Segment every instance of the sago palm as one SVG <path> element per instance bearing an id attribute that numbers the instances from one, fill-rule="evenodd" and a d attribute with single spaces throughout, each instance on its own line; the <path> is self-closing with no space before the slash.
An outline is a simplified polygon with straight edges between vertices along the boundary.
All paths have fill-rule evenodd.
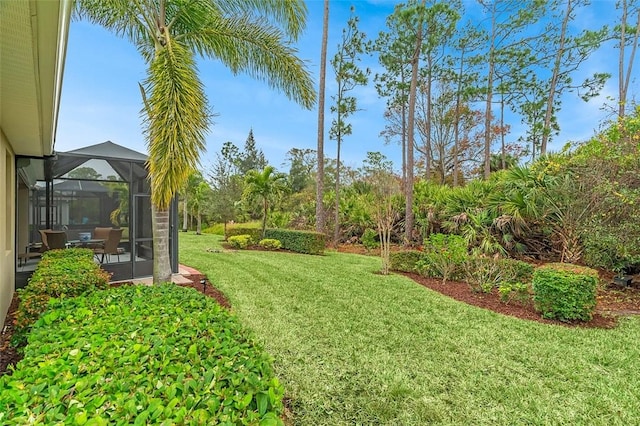
<path id="1" fill-rule="evenodd" d="M 147 62 L 147 77 L 140 87 L 144 102 L 144 131 L 149 152 L 148 165 L 152 192 L 151 196 L 154 232 L 154 283 L 169 281 L 171 274 L 169 255 L 169 208 L 171 201 L 197 165 L 200 153 L 205 147 L 205 135 L 211 122 L 207 101 L 196 67 L 196 56 L 220 60 L 235 73 L 245 72 L 264 81 L 309 109 L 316 99 L 310 75 L 290 44 L 298 38 L 306 23 L 306 5 L 300 0 L 81 0 L 76 3 L 78 15 L 100 25 L 133 43 Z"/>

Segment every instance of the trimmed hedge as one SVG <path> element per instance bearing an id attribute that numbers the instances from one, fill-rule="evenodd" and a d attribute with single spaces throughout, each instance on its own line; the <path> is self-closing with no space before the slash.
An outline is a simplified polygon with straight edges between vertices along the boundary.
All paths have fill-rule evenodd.
<path id="1" fill-rule="evenodd" d="M 243 235 L 249 235 L 252 241 L 257 242 L 262 239 L 262 231 L 260 228 L 240 227 L 228 227 L 225 236 L 225 240 L 228 241 L 230 237 L 234 236 Z"/>
<path id="2" fill-rule="evenodd" d="M 325 235 L 321 233 L 310 231 L 305 231 L 282 229 L 266 229 L 265 238 L 280 240 L 283 249 L 300 253 L 321 255 L 324 254 L 325 242 Z"/>
<path id="3" fill-rule="evenodd" d="M 394 252 L 390 253 L 390 269 L 392 270 L 404 272 L 417 272 L 417 263 L 422 259 L 423 253 L 419 251 L 415 250 L 404 251 Z"/>
<path id="4" fill-rule="evenodd" d="M 552 263 L 538 267 L 534 272 L 533 277 L 534 302 L 536 309 L 541 312 L 543 317 L 563 321 L 569 321 L 578 320 L 587 321 L 591 319 L 596 306 L 596 296 L 598 281 L 598 273 L 593 269 L 570 264 Z"/>
<path id="5" fill-rule="evenodd" d="M 77 296 L 89 291 L 106 288 L 109 282 L 110 275 L 99 267 L 93 260 L 93 251 L 89 249 L 75 248 L 74 249 L 56 250 L 47 251 L 43 255 L 27 286 L 17 291 L 19 296 L 20 302 L 16 317 L 16 329 L 13 336 L 13 344 L 18 346 L 24 343 L 28 332 L 31 326 L 47 308 L 49 298 L 61 298 Z"/>
<path id="6" fill-rule="evenodd" d="M 169 284 L 158 286 L 126 286 L 93 292 L 80 297 L 55 301 L 50 311 L 43 315 L 33 328 L 25 354 L 12 375 L 0 377 L 0 425 L 41 424 L 190 424 L 281 425 L 283 388 L 274 375 L 270 358 L 236 319 L 213 300 L 193 290 Z"/>

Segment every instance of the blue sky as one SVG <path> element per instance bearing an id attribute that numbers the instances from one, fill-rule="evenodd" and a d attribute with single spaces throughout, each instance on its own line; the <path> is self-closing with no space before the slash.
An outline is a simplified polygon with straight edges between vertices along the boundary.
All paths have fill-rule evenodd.
<path id="1" fill-rule="evenodd" d="M 55 150 L 67 151 L 109 140 L 141 152 L 146 152 L 140 117 L 141 100 L 138 84 L 145 78 L 145 65 L 136 50 L 128 41 L 117 38 L 101 28 L 81 20 L 71 23 Z M 265 84 L 242 75 L 235 76 L 219 63 L 209 60 L 198 62 L 212 111 L 217 115 L 207 137 L 207 151 L 201 157 L 202 168 L 208 168 L 224 142 L 230 141 L 241 147 L 252 128 L 257 146 L 262 149 L 270 163 L 281 169 L 287 151 L 292 148 L 315 148 L 317 143 L 317 110 L 305 110 Z M 346 165 L 359 167 L 367 151 L 380 151 L 393 160 L 396 168 L 400 167 L 399 146 L 387 146 L 379 135 L 385 124 L 383 117 L 386 100 L 378 98 L 371 81 L 369 86 L 358 89 L 357 94 L 360 109 L 351 119 L 353 134 L 344 140 L 342 155 Z M 565 96 L 559 116 L 561 134 L 554 139 L 551 149 L 560 147 L 567 141 L 582 141 L 592 136 L 608 113 L 601 108 L 607 97 L 617 95 L 617 80 L 614 76 L 607 84 L 600 97 L 585 103 L 575 95 Z M 360 18 L 359 29 L 373 39 L 385 26 L 385 19 L 393 11 L 394 1 L 373 0 L 369 1 L 331 1 L 328 59 L 334 55 L 353 3 Z M 319 65 L 323 2 L 319 0 L 307 1 L 309 11 L 307 29 L 297 46 L 300 56 L 307 64 L 316 81 Z M 575 78 L 598 71 L 608 71 L 616 75 L 618 51 L 608 44 L 594 54 Z M 581 12 L 574 29 L 611 19 L 617 15 L 614 0 L 596 0 L 590 8 Z M 335 85 L 329 64 L 327 70 L 327 111 L 325 122 L 327 130 L 332 122 L 329 108 Z M 325 154 L 331 158 L 336 156 L 335 141 L 331 141 L 325 132 Z M 515 140 L 523 130 L 517 118 L 506 141 Z M 372 68 L 372 74 L 380 69 L 375 59 L 367 58 L 364 63 Z"/>

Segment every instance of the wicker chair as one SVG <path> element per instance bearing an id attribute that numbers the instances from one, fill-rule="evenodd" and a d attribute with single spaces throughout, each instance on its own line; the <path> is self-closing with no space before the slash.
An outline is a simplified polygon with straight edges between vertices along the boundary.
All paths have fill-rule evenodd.
<path id="1" fill-rule="evenodd" d="M 122 237 L 123 229 L 110 229 L 108 236 L 104 243 L 102 247 L 94 248 L 94 253 L 97 259 L 99 254 L 101 254 L 100 263 L 104 263 L 105 255 L 107 255 L 107 261 L 110 262 L 110 255 L 118 255 L 118 262 L 120 261 L 119 257 L 120 253 L 118 246 Z"/>
<path id="2" fill-rule="evenodd" d="M 43 246 L 46 246 L 46 250 L 58 249 L 62 249 L 66 248 L 67 236 L 65 231 L 59 231 L 45 230 L 42 232 L 43 238 Z"/>

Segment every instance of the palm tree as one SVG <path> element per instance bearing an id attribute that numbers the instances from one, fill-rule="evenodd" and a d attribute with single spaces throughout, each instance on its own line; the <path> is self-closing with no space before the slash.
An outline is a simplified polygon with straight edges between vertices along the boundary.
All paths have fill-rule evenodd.
<path id="1" fill-rule="evenodd" d="M 286 175 L 276 172 L 272 166 L 266 166 L 263 171 L 250 170 L 245 177 L 245 182 L 244 197 L 250 200 L 258 198 L 261 200 L 263 212 L 262 223 L 262 236 L 264 238 L 269 207 L 269 203 L 278 195 L 285 191 L 287 184 Z"/>
<path id="2" fill-rule="evenodd" d="M 153 219 L 154 263 L 153 281 L 157 283 L 168 281 L 171 275 L 169 255 L 169 205 L 194 170 L 205 147 L 205 135 L 211 122 L 208 104 L 196 67 L 196 55 L 221 61 L 235 73 L 245 72 L 254 77 L 266 80 L 270 86 L 282 91 L 290 98 L 310 109 L 315 101 L 315 93 L 310 75 L 290 44 L 301 34 L 306 22 L 306 5 L 300 0 L 188 0 L 80 0 L 76 3 L 78 16 L 88 19 L 129 40 L 137 47 L 148 66 L 146 78 L 140 87 L 144 104 L 143 117 L 145 135 L 149 152 L 148 167 L 150 176 Z"/>

